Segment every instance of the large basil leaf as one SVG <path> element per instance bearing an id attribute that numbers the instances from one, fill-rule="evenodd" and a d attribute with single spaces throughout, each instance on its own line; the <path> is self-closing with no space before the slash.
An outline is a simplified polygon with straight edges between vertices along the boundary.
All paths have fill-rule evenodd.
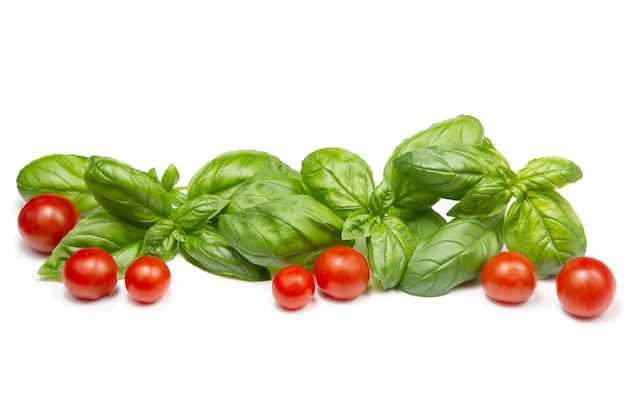
<path id="1" fill-rule="evenodd" d="M 551 191 L 580 180 L 583 176 L 582 170 L 573 162 L 567 159 L 559 157 L 544 157 L 532 160 L 523 168 L 517 174 L 517 179 L 515 183 L 516 190 L 522 195 L 529 191 Z"/>
<path id="2" fill-rule="evenodd" d="M 121 220 L 140 227 L 147 228 L 161 219 L 169 217 L 172 207 L 168 194 L 159 181 L 149 174 L 131 167 L 127 164 L 112 158 L 93 156 L 88 159 L 85 174 L 85 182 L 97 200 L 107 212 Z"/>
<path id="3" fill-rule="evenodd" d="M 464 196 L 485 177 L 499 177 L 506 180 L 514 176 L 503 156 L 494 149 L 480 145 L 470 145 L 455 144 L 422 148 L 402 155 L 394 161 L 395 175 L 400 175 L 425 190 L 443 198 L 459 200 Z"/>
<path id="4" fill-rule="evenodd" d="M 401 278 L 408 263 L 417 244 L 417 240 L 403 221 L 395 217 L 385 216 L 380 222 L 372 224 L 370 233 L 366 240 L 368 252 L 368 260 L 374 276 L 380 281 L 383 289 L 386 290 L 396 287 Z"/>
<path id="5" fill-rule="evenodd" d="M 293 172 L 291 168 L 275 156 L 265 152 L 253 150 L 229 151 L 219 155 L 199 169 L 192 177 L 188 185 L 187 194 L 191 199 L 203 194 L 214 194 L 224 198 L 229 198 L 240 185 L 252 177 L 255 173 L 267 170 L 272 170 L 284 172 Z"/>
<path id="6" fill-rule="evenodd" d="M 38 195 L 51 193 L 64 196 L 72 201 L 77 206 L 81 213 L 85 214 L 99 205 L 85 183 L 84 176 L 87 157 L 68 154 L 51 154 L 32 161 L 21 169 L 16 180 L 18 191 L 22 198 L 27 201 Z"/>
<path id="7" fill-rule="evenodd" d="M 311 153 L 304 158 L 300 173 L 305 190 L 308 194 L 328 207 L 343 219 L 355 214 L 368 213 L 369 200 L 374 188 L 374 183 L 371 168 L 360 156 L 348 150 L 339 148 L 323 148 Z"/>
<path id="8" fill-rule="evenodd" d="M 501 251 L 503 246 L 502 229 L 502 217 L 496 218 L 458 218 L 452 220 L 436 232 L 418 244 L 408 264 L 403 277 L 400 282 L 400 288 L 410 294 L 422 296 L 438 296 L 446 294 L 457 286 L 478 277 L 485 262 L 490 258 Z"/>
<path id="9" fill-rule="evenodd" d="M 247 208 L 279 198 L 297 194 L 304 194 L 304 189 L 297 172 L 269 171 L 262 171 L 255 174 L 248 180 L 241 184 L 233 193 L 230 197 L 230 201 L 226 209 L 226 213 L 237 213 Z"/>
<path id="10" fill-rule="evenodd" d="M 519 199 L 512 203 L 506 214 L 504 224 L 504 233 L 505 245 L 509 250 L 525 254 L 534 264 L 540 277 L 556 276 L 566 262 L 574 258 L 585 254 L 587 242 L 583 226 L 573 208 L 567 200 L 554 190 L 548 192 L 528 192 L 524 199 Z"/>
<path id="11" fill-rule="evenodd" d="M 85 217 L 65 236 L 40 268 L 39 275 L 61 281 L 62 275 L 62 269 L 65 262 L 76 250 L 88 247 L 98 247 L 110 253 L 115 259 L 121 273 L 141 254 L 145 231 L 132 226 L 113 217 L 105 211 L 99 211 Z"/>
<path id="12" fill-rule="evenodd" d="M 233 247 L 250 261 L 258 265 L 268 267 L 281 267 L 291 264 L 310 266 L 321 251 L 336 244 L 346 244 L 341 238 L 343 220 L 325 206 L 306 194 L 301 194 L 277 199 L 248 208 L 238 213 L 220 215 L 218 223 L 220 231 Z"/>
<path id="13" fill-rule="evenodd" d="M 184 259 L 193 265 L 207 272 L 220 276 L 241 279 L 249 281 L 261 281 L 270 279 L 270 274 L 267 268 L 256 265 L 249 261 L 235 250 L 221 234 L 217 230 L 213 230 L 209 228 L 204 228 L 191 233 L 187 234 L 185 241 L 179 243 L 180 252 Z"/>

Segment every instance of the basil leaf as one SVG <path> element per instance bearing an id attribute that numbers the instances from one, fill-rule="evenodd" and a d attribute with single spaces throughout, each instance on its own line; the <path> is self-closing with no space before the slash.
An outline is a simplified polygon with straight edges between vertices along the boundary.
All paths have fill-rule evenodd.
<path id="1" fill-rule="evenodd" d="M 235 250 L 219 232 L 212 230 L 208 228 L 204 228 L 187 235 L 186 240 L 180 243 L 180 252 L 184 259 L 193 265 L 203 270 L 213 274 L 225 277 L 236 278 L 251 281 L 262 281 L 271 279 L 268 269 L 254 264 L 249 261 Z"/>
<path id="2" fill-rule="evenodd" d="M 417 240 L 403 221 L 395 217 L 386 216 L 378 223 L 371 224 L 371 232 L 366 240 L 368 251 L 368 261 L 374 275 L 381 283 L 383 289 L 388 290 L 397 286 L 412 255 L 417 244 Z"/>
<path id="3" fill-rule="evenodd" d="M 121 220 L 140 227 L 147 228 L 161 219 L 169 217 L 172 207 L 167 192 L 155 178 L 147 173 L 133 168 L 127 164 L 111 158 L 92 156 L 87 160 L 85 175 L 85 182 L 97 200 L 107 212 Z"/>
<path id="4" fill-rule="evenodd" d="M 490 217 L 503 214 L 507 207 L 512 194 L 510 182 L 501 177 L 485 177 L 472 189 L 455 205 L 446 214 L 452 217 Z"/>
<path id="5" fill-rule="evenodd" d="M 417 239 L 418 242 L 423 240 L 443 227 L 448 222 L 437 212 L 431 208 L 421 211 L 406 210 L 394 208 L 393 210 L 390 210 L 389 215 L 400 218 L 407 226 L 411 232 Z"/>
<path id="6" fill-rule="evenodd" d="M 410 294 L 422 296 L 438 296 L 446 294 L 457 286 L 478 277 L 485 262 L 490 258 L 501 251 L 503 246 L 502 229 L 502 217 L 497 218 L 458 218 L 452 220 L 436 232 L 418 244 L 408 264 L 403 277 L 400 282 L 400 288 Z"/>
<path id="7" fill-rule="evenodd" d="M 369 200 L 368 207 L 371 214 L 378 216 L 384 216 L 393 206 L 396 198 L 395 195 L 395 190 L 393 189 L 389 180 L 384 180 L 377 186 L 376 186 Z"/>
<path id="8" fill-rule="evenodd" d="M 191 231 L 203 226 L 211 219 L 216 216 L 229 204 L 228 200 L 222 198 L 214 195 L 202 195 L 185 202 L 171 213 L 171 219 L 180 229 L 187 231 Z"/>
<path id="9" fill-rule="evenodd" d="M 255 174 L 248 180 L 240 185 L 233 193 L 230 198 L 230 202 L 225 213 L 237 213 L 250 207 L 278 198 L 296 194 L 303 194 L 305 192 L 298 173 L 294 172 L 270 171 L 262 171 Z"/>
<path id="10" fill-rule="evenodd" d="M 267 170 L 285 172 L 293 172 L 291 168 L 276 157 L 266 152 L 251 150 L 242 150 L 223 153 L 206 164 L 194 174 L 188 185 L 187 194 L 190 199 L 203 194 L 213 194 L 228 199 L 238 187 L 258 172 Z"/>
<path id="11" fill-rule="evenodd" d="M 304 158 L 300 172 L 305 191 L 315 199 L 328 207 L 343 219 L 355 214 L 368 213 L 369 200 L 374 188 L 372 172 L 368 164 L 358 155 L 345 149 L 337 148 L 324 148 L 313 152 Z"/>
<path id="12" fill-rule="evenodd" d="M 556 276 L 567 261 L 585 254 L 587 242 L 583 226 L 574 210 L 568 201 L 555 191 L 541 192 L 543 193 L 529 191 L 525 198 L 516 200 L 506 213 L 504 224 L 504 235 L 505 243 L 508 249 L 526 255 L 534 264 L 540 277 Z"/>
<path id="13" fill-rule="evenodd" d="M 517 179 L 514 186 L 518 190 L 517 195 L 523 195 L 528 191 L 551 191 L 580 180 L 583 176 L 582 170 L 573 162 L 567 159 L 559 157 L 545 157 L 532 160 L 523 168 L 517 174 Z"/>
<path id="14" fill-rule="evenodd" d="M 397 175 L 404 175 L 409 180 L 423 189 L 440 197 L 455 200 L 460 199 L 482 180 L 485 176 L 502 177 L 506 179 L 514 175 L 510 170 L 506 161 L 498 152 L 491 148 L 478 145 L 464 145 L 454 144 L 424 148 L 404 154 L 393 162 Z"/>
<path id="15" fill-rule="evenodd" d="M 174 222 L 170 219 L 163 219 L 151 226 L 146 232 L 144 239 L 144 246 L 142 251 L 142 255 L 150 255 L 158 257 L 167 262 L 171 261 L 177 253 L 178 249 L 178 241 L 177 236 L 180 237 L 181 233 Z"/>
<path id="16" fill-rule="evenodd" d="M 88 215 L 79 222 L 60 242 L 38 271 L 39 275 L 61 281 L 62 275 L 62 269 L 65 262 L 76 250 L 89 247 L 98 247 L 110 253 L 116 261 L 121 272 L 125 271 L 132 261 L 140 255 L 142 250 L 145 232 L 113 217 L 105 211 L 100 211 Z"/>
<path id="17" fill-rule="evenodd" d="M 16 180 L 18 191 L 22 198 L 27 201 L 38 195 L 51 193 L 64 196 L 73 202 L 83 215 L 98 207 L 98 203 L 93 196 L 84 181 L 85 166 L 87 161 L 86 157 L 68 154 L 52 154 L 33 160 L 21 169 Z"/>
<path id="18" fill-rule="evenodd" d="M 282 267 L 291 264 L 310 266 L 321 251 L 333 245 L 348 244 L 341 239 L 343 221 L 327 207 L 305 194 L 280 198 L 248 208 L 238 213 L 220 215 L 218 221 L 219 229 L 230 244 L 251 262 L 264 267 Z"/>
<path id="19" fill-rule="evenodd" d="M 160 181 L 162 186 L 167 191 L 171 191 L 178 182 L 180 178 L 179 172 L 177 168 L 172 164 L 170 164 L 165 171 Z"/>
<path id="20" fill-rule="evenodd" d="M 380 217 L 367 214 L 355 214 L 346 219 L 343 226 L 341 236 L 343 240 L 353 240 L 366 237 L 370 235 L 372 225 L 380 221 Z"/>

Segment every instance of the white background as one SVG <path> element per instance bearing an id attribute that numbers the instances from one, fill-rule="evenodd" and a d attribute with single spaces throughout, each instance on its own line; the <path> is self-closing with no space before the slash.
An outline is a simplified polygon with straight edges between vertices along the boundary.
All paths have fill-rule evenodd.
<path id="1" fill-rule="evenodd" d="M 0 416 L 28 416 L 55 413 L 67 416 L 236 416 L 264 413 L 278 416 L 401 415 L 540 416 L 623 416 L 626 411 L 626 348 L 624 240 L 624 142 L 626 138 L 626 31 L 619 1 L 527 1 L 523 2 L 447 1 L 257 1 L 115 1 L 60 1 L 2 1 L 0 8 L 0 135 L 4 149 L 1 167 L 3 272 L 0 290 Z M 508 308 L 488 301 L 476 281 L 435 299 L 372 289 L 355 301 L 338 303 L 318 295 L 305 309 L 287 314 L 273 303 L 269 282 L 251 283 L 212 276 L 186 263 L 180 256 L 169 264 L 174 277 L 170 292 L 158 304 L 142 306 L 130 301 L 121 282 L 113 296 L 91 303 L 74 301 L 59 283 L 43 281 L 35 274 L 44 257 L 31 253 L 20 240 L 15 222 L 22 203 L 14 184 L 19 169 L 32 160 L 51 153 L 112 156 L 146 171 L 154 166 L 160 173 L 171 163 L 179 168 L 182 186 L 201 166 L 225 150 L 256 149 L 273 153 L 296 169 L 308 153 L 325 146 L 347 147 L 369 162 L 378 181 L 387 158 L 401 140 L 443 119 L 469 113 L 481 120 L 488 135 L 517 171 L 534 157 L 556 155 L 574 160 L 584 170 L 584 179 L 561 190 L 579 214 L 588 234 L 588 254 L 610 265 L 619 283 L 615 304 L 600 318 L 583 321 L 567 316 L 557 302 L 553 280 L 541 281 L 534 296 L 525 304 Z"/>

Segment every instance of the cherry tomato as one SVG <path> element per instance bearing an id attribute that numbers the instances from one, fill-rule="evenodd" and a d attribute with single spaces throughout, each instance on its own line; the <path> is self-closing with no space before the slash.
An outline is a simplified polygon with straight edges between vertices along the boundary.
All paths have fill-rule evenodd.
<path id="1" fill-rule="evenodd" d="M 272 293 L 275 300 L 279 305 L 286 309 L 293 310 L 299 309 L 305 306 L 313 298 L 315 291 L 315 281 L 313 276 L 306 268 L 299 266 L 293 265 L 282 268 L 274 277 L 272 283 Z"/>
<path id="2" fill-rule="evenodd" d="M 40 253 L 50 254 L 60 241 L 81 219 L 81 215 L 75 204 L 65 197 L 53 194 L 43 194 L 35 197 L 29 200 L 21 210 L 18 216 L 18 227 L 20 234 L 29 247 Z"/>
<path id="3" fill-rule="evenodd" d="M 607 310 L 612 303 L 616 292 L 616 283 L 613 273 L 606 264 L 594 258 L 586 257 L 579 257 L 567 262 L 556 277 L 556 289 L 558 298 L 564 310 L 575 317 L 588 318 L 595 317 Z"/>
<path id="4" fill-rule="evenodd" d="M 166 263 L 160 258 L 153 256 L 144 256 L 138 258 L 131 263 L 127 269 L 125 275 L 125 284 L 128 294 L 136 301 L 143 303 L 153 303 L 161 299 L 167 292 L 170 287 L 171 279 L 171 273 Z"/>
<path id="5" fill-rule="evenodd" d="M 75 251 L 66 261 L 62 270 L 62 281 L 68 291 L 77 298 L 88 300 L 95 300 L 103 297 L 112 292 L 116 285 L 118 280 L 118 267 L 114 258 L 107 251 L 97 248 L 85 248 Z"/>
<path id="6" fill-rule="evenodd" d="M 359 252 L 351 247 L 338 245 L 327 249 L 321 253 L 315 261 L 313 271 L 317 285 L 323 293 L 338 299 L 347 300 L 355 298 L 364 292 L 368 285 L 369 281 L 370 272 L 368 263 L 365 257 Z"/>
<path id="7" fill-rule="evenodd" d="M 526 301 L 534 292 L 536 288 L 538 279 L 536 269 L 532 261 L 523 254 L 514 252 L 502 252 L 490 258 L 485 264 L 481 272 L 480 280 L 484 291 L 488 297 L 496 301 L 506 303 L 520 303 Z"/>

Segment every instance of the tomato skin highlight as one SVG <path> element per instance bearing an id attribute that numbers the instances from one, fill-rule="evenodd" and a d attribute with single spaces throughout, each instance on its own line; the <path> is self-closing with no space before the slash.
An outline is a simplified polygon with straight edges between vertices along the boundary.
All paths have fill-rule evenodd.
<path id="1" fill-rule="evenodd" d="M 315 291 L 315 281 L 313 275 L 305 268 L 300 266 L 292 265 L 283 268 L 277 272 L 272 281 L 272 293 L 275 300 L 281 307 L 290 310 L 296 310 L 302 308 L 310 302 L 314 295 Z"/>
<path id="2" fill-rule="evenodd" d="M 74 203 L 65 197 L 54 194 L 44 194 L 31 198 L 22 208 L 18 216 L 18 229 L 21 236 L 28 246 L 34 250 L 44 254 L 50 254 L 60 241 L 80 220 L 81 216 L 80 212 Z"/>
<path id="3" fill-rule="evenodd" d="M 157 302 L 166 294 L 170 287 L 171 281 L 171 273 L 169 268 L 163 260 L 154 256 L 144 256 L 136 259 L 130 264 L 125 273 L 125 286 L 130 297 L 138 302 L 146 304 Z"/>
<path id="4" fill-rule="evenodd" d="M 482 269 L 480 277 L 481 285 L 484 291 L 489 298 L 502 303 L 516 304 L 524 302 L 532 296 L 537 286 L 538 276 L 535 266 L 530 259 L 521 253 L 513 252 L 501 252 L 488 259 Z"/>
<path id="5" fill-rule="evenodd" d="M 607 265 L 598 259 L 587 257 L 580 257 L 569 260 L 556 277 L 556 290 L 558 298 L 564 310 L 573 316 L 581 318 L 590 318 L 598 316 L 609 308 L 614 299 L 616 291 L 616 283 L 613 273 Z"/>
<path id="6" fill-rule="evenodd" d="M 117 284 L 118 278 L 118 267 L 116 262 L 112 256 L 107 252 L 98 248 L 84 248 L 78 250 L 67 259 L 62 270 L 62 282 L 68 291 L 77 298 L 87 300 L 97 300 L 111 293 Z"/>
<path id="7" fill-rule="evenodd" d="M 327 249 L 321 253 L 315 261 L 313 269 L 316 282 L 318 287 L 322 292 L 331 297 L 342 300 L 348 300 L 356 298 L 364 292 L 367 287 L 369 282 L 370 272 L 369 265 L 365 257 L 359 252 L 351 247 L 339 245 Z"/>

